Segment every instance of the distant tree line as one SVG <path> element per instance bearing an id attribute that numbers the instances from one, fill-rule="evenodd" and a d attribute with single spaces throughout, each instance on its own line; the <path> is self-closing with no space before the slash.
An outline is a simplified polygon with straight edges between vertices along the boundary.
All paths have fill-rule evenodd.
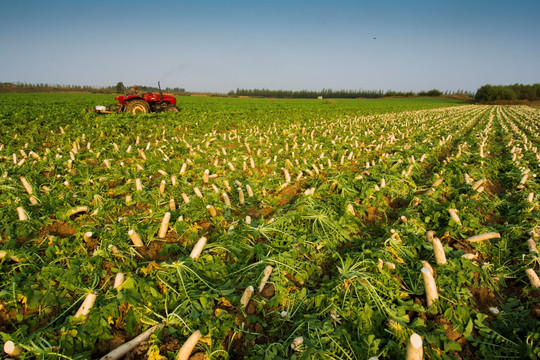
<path id="1" fill-rule="evenodd" d="M 83 85 L 71 85 L 49 84 L 40 83 L 36 84 L 20 83 L 21 82 L 13 83 L 4 82 L 0 84 L 0 92 L 60 92 L 73 92 L 96 93 L 110 94 L 119 93 L 123 93 L 127 89 L 122 82 L 119 82 L 115 85 L 111 86 L 99 87 Z M 158 87 L 139 85 L 137 83 L 139 92 L 157 92 L 159 91 Z M 178 94 L 185 93 L 185 89 L 177 87 L 171 88 L 167 87 L 162 89 L 164 92 Z"/>
<path id="2" fill-rule="evenodd" d="M 238 88 L 236 91 L 232 90 L 227 94 L 231 96 L 268 97 L 279 98 L 294 98 L 315 99 L 319 97 L 328 98 L 371 98 L 394 97 L 430 96 L 435 97 L 445 95 L 458 95 L 473 96 L 468 92 L 461 90 L 453 92 L 447 91 L 443 93 L 440 90 L 434 89 L 427 91 L 414 92 L 412 91 L 405 92 L 389 90 L 388 91 L 378 90 L 341 90 L 323 89 L 319 91 L 307 90 L 294 91 L 290 90 L 249 89 L 242 89 Z"/>
<path id="3" fill-rule="evenodd" d="M 227 95 L 232 96 L 266 97 L 281 98 L 294 98 L 315 99 L 319 97 L 328 98 L 371 98 L 394 97 L 404 97 L 427 96 L 436 97 L 444 95 L 472 97 L 475 95 L 464 90 L 450 91 L 443 92 L 437 89 L 415 92 L 411 91 L 375 90 L 334 90 L 325 88 L 319 91 L 307 90 L 294 91 L 290 90 L 246 89 L 231 90 Z M 33 84 L 17 82 L 17 83 L 0 82 L 0 92 L 66 92 L 100 93 L 105 94 L 125 93 L 132 86 L 125 86 L 123 82 L 119 82 L 115 85 L 99 87 L 84 85 L 72 85 L 50 84 L 43 83 Z M 187 95 L 192 94 L 183 88 L 177 87 L 166 87 L 161 89 L 165 92 L 180 95 Z M 142 85 L 137 84 L 139 93 L 150 92 L 159 92 L 158 87 Z M 210 96 L 222 96 L 225 94 L 211 93 L 204 93 Z"/>
<path id="4" fill-rule="evenodd" d="M 482 103 L 485 103 L 501 101 L 526 100 L 532 101 L 535 100 L 540 100 L 540 85 L 539 83 L 531 85 L 518 84 L 510 85 L 492 85 L 488 84 L 481 87 L 477 90 L 475 97 L 475 101 Z"/>

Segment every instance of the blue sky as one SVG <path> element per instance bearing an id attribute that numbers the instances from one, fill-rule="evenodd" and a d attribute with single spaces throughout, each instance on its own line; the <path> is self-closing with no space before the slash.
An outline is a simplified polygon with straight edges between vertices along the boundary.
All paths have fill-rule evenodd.
<path id="1" fill-rule="evenodd" d="M 189 91 L 227 92 L 237 88 L 260 88 L 293 90 L 348 89 L 416 91 L 433 89 L 474 91 L 484 84 L 540 83 L 540 0 L 496 1 L 492 0 L 446 1 L 341 0 L 331 1 L 308 0 L 224 1 L 209 0 L 187 1 L 59 1 L 0 0 L 0 82 L 17 82 L 109 86 L 121 81 L 128 86 L 134 84 L 155 85 L 159 79 L 164 87 L 185 87 Z"/>

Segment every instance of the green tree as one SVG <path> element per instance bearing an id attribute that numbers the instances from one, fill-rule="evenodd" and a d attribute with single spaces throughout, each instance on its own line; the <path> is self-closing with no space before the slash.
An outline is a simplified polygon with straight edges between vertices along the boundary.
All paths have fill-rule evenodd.
<path id="1" fill-rule="evenodd" d="M 123 93 L 125 89 L 125 87 L 123 83 L 124 82 L 118 82 L 116 85 L 116 92 L 119 93 Z"/>
<path id="2" fill-rule="evenodd" d="M 432 89 L 426 92 L 427 97 L 428 96 L 435 97 L 441 96 L 442 94 L 442 92 L 440 90 L 436 89 Z"/>

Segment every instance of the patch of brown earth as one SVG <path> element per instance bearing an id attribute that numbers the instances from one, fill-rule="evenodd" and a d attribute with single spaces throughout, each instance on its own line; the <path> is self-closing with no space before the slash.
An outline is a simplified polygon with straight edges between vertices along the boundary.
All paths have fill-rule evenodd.
<path id="1" fill-rule="evenodd" d="M 500 297 L 495 294 L 490 292 L 487 288 L 482 288 L 470 287 L 468 288 L 472 295 L 474 301 L 478 307 L 480 311 L 485 311 L 491 307 L 498 307 L 502 301 Z"/>
<path id="2" fill-rule="evenodd" d="M 56 173 L 54 171 L 50 171 L 44 170 L 40 172 L 41 175 L 46 178 L 52 178 L 56 176 Z"/>
<path id="3" fill-rule="evenodd" d="M 501 195 L 507 193 L 506 189 L 502 186 L 501 182 L 497 180 L 489 180 L 491 181 L 484 182 L 483 186 L 488 193 L 495 195 Z"/>
<path id="4" fill-rule="evenodd" d="M 284 188 L 280 193 L 280 197 L 278 201 L 278 205 L 281 206 L 289 204 L 293 197 L 297 195 L 301 190 L 300 187 L 299 187 L 295 185 L 291 185 Z"/>
<path id="5" fill-rule="evenodd" d="M 275 293 L 275 288 L 273 284 L 266 284 L 263 290 L 260 294 L 261 296 L 266 298 L 269 299 L 273 297 Z"/>
<path id="6" fill-rule="evenodd" d="M 141 203 L 137 203 L 128 206 L 124 208 L 122 212 L 117 215 L 120 217 L 125 217 L 132 216 L 145 212 L 149 209 L 150 209 L 150 205 L 148 204 Z"/>
<path id="7" fill-rule="evenodd" d="M 77 229 L 73 226 L 65 222 L 61 221 L 56 221 L 51 224 L 45 226 L 45 227 L 38 231 L 38 237 L 45 237 L 48 235 L 56 236 L 61 238 L 65 238 L 69 237 L 73 235 L 77 232 Z"/>
<path id="8" fill-rule="evenodd" d="M 384 219 L 383 214 L 379 211 L 377 207 L 372 206 L 367 209 L 367 210 L 365 214 L 360 218 L 366 222 L 372 224 L 376 222 L 380 221 Z"/>
<path id="9" fill-rule="evenodd" d="M 170 254 L 162 255 L 160 254 L 163 248 L 164 244 L 176 243 L 180 243 L 180 239 L 174 230 L 167 233 L 164 239 L 157 240 L 151 241 L 148 245 L 136 248 L 136 251 L 144 258 L 149 260 L 158 261 L 164 261 L 169 260 L 178 256 L 174 254 Z"/>
<path id="10" fill-rule="evenodd" d="M 118 347 L 126 342 L 126 335 L 124 332 L 114 328 L 112 328 L 112 332 L 113 338 L 109 340 L 96 343 L 92 352 L 92 358 L 96 358 L 101 357 L 107 354 L 111 351 Z"/>
<path id="11" fill-rule="evenodd" d="M 472 244 L 465 239 L 458 239 L 452 238 L 448 235 L 450 234 L 445 234 L 441 237 L 441 241 L 446 244 L 447 244 L 457 250 L 462 250 L 466 253 L 471 253 L 478 254 L 478 252 Z"/>

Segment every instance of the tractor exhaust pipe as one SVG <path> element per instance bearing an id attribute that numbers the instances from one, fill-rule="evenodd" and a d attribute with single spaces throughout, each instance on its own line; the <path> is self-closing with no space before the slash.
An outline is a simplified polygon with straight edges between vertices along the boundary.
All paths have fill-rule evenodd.
<path id="1" fill-rule="evenodd" d="M 161 101 L 164 101 L 164 98 L 162 90 L 160 86 L 160 81 L 158 81 L 158 86 L 160 95 Z"/>

